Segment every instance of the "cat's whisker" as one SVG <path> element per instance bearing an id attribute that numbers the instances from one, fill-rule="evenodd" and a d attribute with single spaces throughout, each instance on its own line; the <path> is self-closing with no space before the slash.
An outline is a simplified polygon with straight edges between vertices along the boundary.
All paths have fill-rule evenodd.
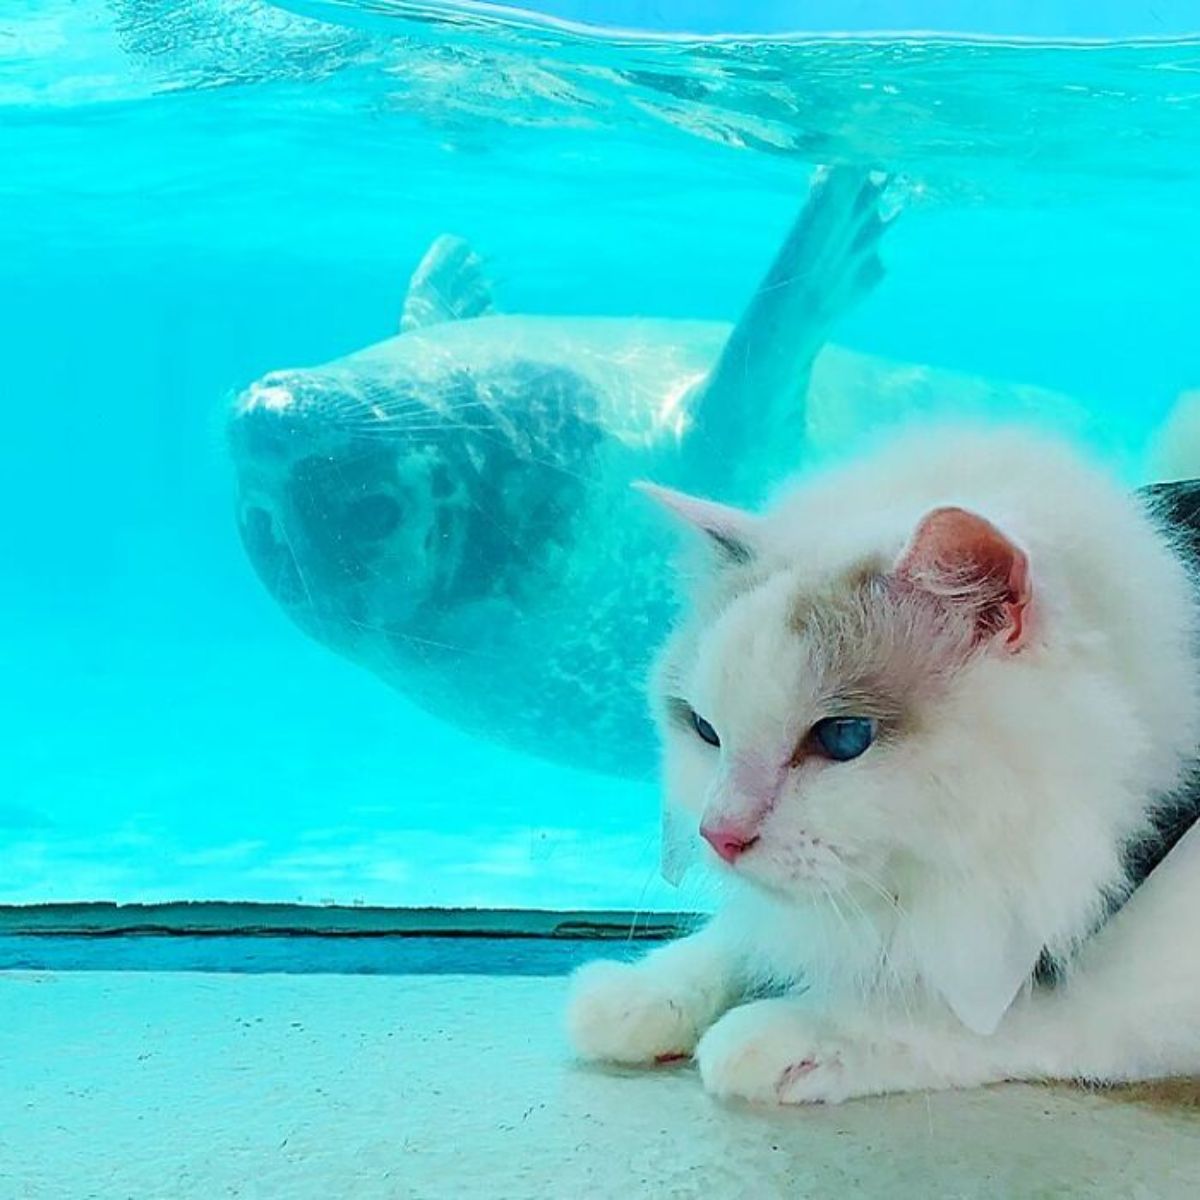
<path id="1" fill-rule="evenodd" d="M 848 874 L 868 888 L 873 892 L 901 917 L 909 916 L 898 896 L 884 885 L 863 869 L 856 866 L 842 857 L 838 863 Z"/>

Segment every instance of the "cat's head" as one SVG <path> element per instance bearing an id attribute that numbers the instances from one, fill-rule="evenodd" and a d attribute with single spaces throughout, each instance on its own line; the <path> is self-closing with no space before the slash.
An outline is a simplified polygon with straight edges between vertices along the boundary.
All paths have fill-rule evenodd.
<path id="1" fill-rule="evenodd" d="M 1004 777 L 1012 747 L 1000 744 L 979 699 L 1005 687 L 1004 668 L 1027 653 L 1039 618 L 1034 578 L 1026 550 L 982 514 L 955 507 L 932 508 L 910 520 L 890 514 L 847 528 L 843 538 L 815 537 L 809 553 L 798 553 L 795 529 L 781 540 L 776 522 L 662 489 L 646 490 L 705 537 L 713 560 L 690 621 L 671 639 L 660 659 L 653 690 L 664 746 L 669 805 L 692 814 L 715 860 L 772 894 L 802 899 L 855 884 L 892 891 L 925 862 L 956 854 L 948 839 L 967 837 L 980 816 L 953 812 L 972 773 Z"/>
<path id="2" fill-rule="evenodd" d="M 1069 953 L 1127 882 L 1123 847 L 1146 833 L 1152 806 L 1187 782 L 1200 738 L 1196 601 L 1188 570 L 1156 522 L 1121 484 L 1068 448 L 1025 431 L 918 431 L 880 453 L 811 477 L 759 517 L 657 488 L 653 495 L 696 531 L 706 554 L 695 579 L 688 618 L 663 649 L 652 690 L 665 743 L 666 813 L 687 816 L 667 824 L 748 888 L 734 893 L 760 941 L 806 924 L 787 921 L 795 901 L 810 914 L 859 914 L 880 936 L 893 971 L 901 960 L 975 1030 L 990 1032 L 1043 952 Z"/>

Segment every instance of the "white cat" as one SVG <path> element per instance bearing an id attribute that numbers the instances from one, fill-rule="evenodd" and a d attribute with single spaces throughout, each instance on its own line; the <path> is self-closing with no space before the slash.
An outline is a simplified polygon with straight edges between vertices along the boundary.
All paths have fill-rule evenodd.
<path id="1" fill-rule="evenodd" d="M 1182 553 L 1147 504 L 1067 448 L 1024 431 L 928 432 L 808 481 L 761 517 L 653 487 L 646 490 L 705 535 L 710 551 L 685 623 L 665 646 L 652 688 L 664 740 L 667 802 L 689 816 L 727 880 L 722 907 L 705 928 L 632 964 L 591 963 L 575 977 L 567 1024 L 577 1053 L 588 1059 L 641 1064 L 695 1054 L 705 1088 L 717 1095 L 787 1103 L 1047 1076 L 1126 1080 L 1200 1071 L 1200 829 L 1186 834 L 1148 881 L 1127 896 L 1197 811 L 1187 787 L 1200 742 L 1200 671 L 1196 593 Z"/>

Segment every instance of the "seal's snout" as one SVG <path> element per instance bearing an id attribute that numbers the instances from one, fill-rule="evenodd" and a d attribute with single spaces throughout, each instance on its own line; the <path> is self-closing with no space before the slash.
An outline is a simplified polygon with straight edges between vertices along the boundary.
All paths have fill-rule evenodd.
<path id="1" fill-rule="evenodd" d="M 276 470 L 281 460 L 297 462 L 312 454 L 339 454 L 352 444 L 359 431 L 375 420 L 360 398 L 327 373 L 304 369 L 272 371 L 245 388 L 235 399 L 231 410 L 229 432 L 235 457 L 242 464 L 253 464 Z"/>
<path id="2" fill-rule="evenodd" d="M 320 434 L 320 423 L 312 420 L 317 411 L 302 381 L 295 373 L 273 372 L 250 385 L 236 397 L 232 408 L 229 435 L 235 459 L 240 467 L 255 465 L 270 470 L 310 453 L 312 440 Z"/>
<path id="3" fill-rule="evenodd" d="M 298 434 L 293 421 L 281 419 L 280 411 L 262 407 L 245 407 L 238 410 L 230 429 L 230 439 L 239 458 L 243 457 L 250 462 L 262 463 L 289 459 Z"/>
<path id="4" fill-rule="evenodd" d="M 296 396 L 293 390 L 287 386 L 283 376 L 275 375 L 268 375 L 245 391 L 239 401 L 239 411 L 241 415 L 261 411 L 279 413 L 295 408 Z"/>

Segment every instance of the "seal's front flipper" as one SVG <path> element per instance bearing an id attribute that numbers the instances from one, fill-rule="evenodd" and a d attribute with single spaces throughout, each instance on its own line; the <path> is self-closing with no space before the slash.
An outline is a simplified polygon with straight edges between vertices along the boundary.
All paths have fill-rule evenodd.
<path id="1" fill-rule="evenodd" d="M 411 277 L 400 320 L 400 331 L 405 332 L 445 322 L 486 315 L 494 309 L 490 283 L 483 272 L 483 260 L 464 239 L 451 235 L 442 235 L 432 243 Z"/>
<path id="2" fill-rule="evenodd" d="M 780 446 L 794 466 L 804 458 L 805 400 L 811 366 L 835 322 L 877 284 L 884 274 L 877 244 L 893 218 L 881 215 L 880 207 L 888 177 L 858 168 L 834 167 L 817 171 L 807 202 L 730 336 L 693 410 L 695 432 L 727 455 L 752 448 L 760 456 L 765 439 Z"/>

